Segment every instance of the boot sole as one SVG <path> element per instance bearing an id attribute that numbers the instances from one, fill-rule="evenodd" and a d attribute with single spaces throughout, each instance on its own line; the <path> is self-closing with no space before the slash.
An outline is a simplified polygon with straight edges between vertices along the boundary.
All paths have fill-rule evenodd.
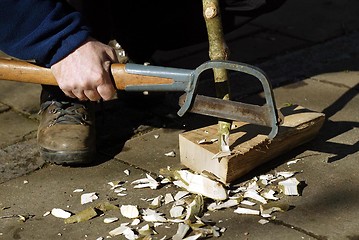
<path id="1" fill-rule="evenodd" d="M 93 159 L 95 155 L 95 151 L 54 151 L 43 148 L 39 148 L 40 155 L 44 161 L 60 165 L 71 165 L 71 166 L 88 164 L 88 163 L 92 162 Z"/>

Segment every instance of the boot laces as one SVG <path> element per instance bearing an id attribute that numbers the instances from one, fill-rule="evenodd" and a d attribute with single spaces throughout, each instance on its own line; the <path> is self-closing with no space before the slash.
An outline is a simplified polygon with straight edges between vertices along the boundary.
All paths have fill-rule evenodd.
<path id="1" fill-rule="evenodd" d="M 56 106 L 49 111 L 49 112 L 53 114 L 57 114 L 57 116 L 51 121 L 50 126 L 52 126 L 56 124 L 74 124 L 91 125 L 88 121 L 88 116 L 85 111 L 80 111 L 81 109 L 85 109 L 87 108 L 83 105 L 78 103 L 69 102 L 47 101 L 43 103 L 42 102 L 39 113 L 40 114 L 45 111 L 51 106 Z"/>

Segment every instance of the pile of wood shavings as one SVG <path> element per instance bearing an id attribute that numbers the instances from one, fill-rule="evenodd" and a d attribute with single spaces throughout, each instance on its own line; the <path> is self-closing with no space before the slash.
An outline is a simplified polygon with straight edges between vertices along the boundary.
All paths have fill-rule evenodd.
<path id="1" fill-rule="evenodd" d="M 146 178 L 139 179 L 130 183 L 134 189 L 145 188 L 156 189 L 173 184 L 181 188 L 177 193 L 173 195 L 169 193 L 152 198 L 143 200 L 150 203 L 147 207 L 132 205 L 123 205 L 119 206 L 111 205 L 107 205 L 108 210 L 118 210 L 122 216 L 129 220 L 127 222 L 118 224 L 118 217 L 104 218 L 104 223 L 111 224 L 117 224 L 118 226 L 109 232 L 107 237 L 117 236 L 121 235 L 127 239 L 153 239 L 157 233 L 156 227 L 167 224 L 177 224 L 177 230 L 175 235 L 168 237 L 165 236 L 160 239 L 188 240 L 212 237 L 219 237 L 226 231 L 226 227 L 218 227 L 212 222 L 208 222 L 203 216 L 207 215 L 212 211 L 219 211 L 222 209 L 233 209 L 234 213 L 241 214 L 247 214 L 261 216 L 259 224 L 265 224 L 275 217 L 273 212 L 283 212 L 288 210 L 290 206 L 287 204 L 277 203 L 281 195 L 299 195 L 298 190 L 299 181 L 294 176 L 297 172 L 277 172 L 256 177 L 237 185 L 226 186 L 207 177 L 202 175 L 193 173 L 187 170 L 182 170 L 172 171 L 167 168 L 165 177 L 161 175 L 158 179 L 153 177 L 149 174 L 146 174 Z M 95 211 L 88 211 L 94 213 L 94 215 L 86 216 L 82 219 L 82 211 L 72 216 L 60 217 L 65 218 L 65 223 L 70 223 L 86 221 L 99 215 Z M 127 188 L 124 187 L 125 182 L 117 181 L 108 183 L 114 193 L 121 197 L 126 195 Z M 170 206 L 170 210 L 167 213 L 159 211 L 164 206 Z M 67 221 L 73 217 L 76 221 Z M 96 240 L 104 239 L 104 237 L 100 237 Z"/>

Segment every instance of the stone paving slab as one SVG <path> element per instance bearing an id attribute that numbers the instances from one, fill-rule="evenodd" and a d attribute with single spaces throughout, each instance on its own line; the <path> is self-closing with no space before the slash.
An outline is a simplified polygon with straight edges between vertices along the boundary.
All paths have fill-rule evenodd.
<path id="1" fill-rule="evenodd" d="M 324 73 L 312 76 L 311 79 L 313 79 L 326 83 L 330 83 L 339 87 L 346 87 L 349 89 L 354 89 L 359 90 L 359 71 L 355 71 L 355 69 L 353 70 L 346 70 L 339 72 L 334 72 Z"/>
<path id="2" fill-rule="evenodd" d="M 320 151 L 306 151 L 296 156 L 300 161 L 292 166 L 291 169 L 303 172 L 298 175 L 298 180 L 303 180 L 307 186 L 303 190 L 302 196 L 291 199 L 291 203 L 295 206 L 291 211 L 286 214 L 277 215 L 277 220 L 281 221 L 287 224 L 298 227 L 319 236 L 325 236 L 325 239 L 354 239 L 358 236 L 357 221 L 359 202 L 357 201 L 359 192 L 355 186 L 359 179 L 359 175 L 356 169 L 351 166 L 355 166 L 359 156 L 358 152 L 332 163 L 326 163 L 328 154 Z M 308 146 L 318 144 L 319 138 Z M 323 131 L 330 130 L 324 128 Z M 345 134 L 354 134 L 354 132 Z"/>
<path id="3" fill-rule="evenodd" d="M 44 165 L 44 161 L 40 158 L 34 134 L 31 135 L 33 136 L 29 136 L 29 140 L 20 142 L 6 147 L 0 150 L 0 183 L 2 183 L 23 175 L 25 175 L 39 169 Z"/>
<path id="4" fill-rule="evenodd" d="M 236 59 L 257 62 L 258 58 L 271 57 L 267 62 L 258 64 L 269 76 L 275 87 L 276 99 L 280 105 L 288 102 L 297 103 L 311 109 L 326 112 L 328 119 L 316 139 L 258 169 L 247 177 L 276 170 L 286 170 L 290 169 L 300 171 L 297 177 L 305 183 L 301 196 L 287 197 L 281 200 L 294 206 L 289 212 L 275 214 L 277 219 L 265 225 L 258 224 L 259 217 L 235 215 L 233 209 L 211 213 L 209 217 L 227 230 L 221 239 L 334 239 L 353 240 L 359 237 L 357 229 L 358 203 L 357 183 L 359 179 L 356 167 L 358 156 L 358 93 L 357 70 L 359 70 L 359 34 L 349 32 L 359 28 L 357 14 L 359 6 L 355 0 L 321 0 L 315 1 L 305 0 L 303 1 L 288 1 L 281 9 L 256 19 L 246 29 L 248 35 L 230 40 Z M 159 168 L 169 166 L 178 166 L 178 157 L 170 158 L 163 156 L 164 148 L 176 149 L 179 128 L 159 129 L 149 131 L 128 141 L 128 131 L 119 137 L 112 127 L 116 125 L 136 128 L 147 115 L 141 114 L 141 110 L 134 111 L 134 117 L 140 118 L 141 122 L 128 120 L 111 122 L 114 118 L 121 119 L 123 112 L 109 112 L 110 116 L 104 119 L 102 128 L 109 130 L 104 142 L 110 148 L 114 136 L 126 142 L 123 148 L 116 146 L 115 152 L 124 150 L 113 159 L 109 158 L 86 168 L 70 168 L 44 164 L 38 158 L 35 148 L 34 130 L 38 127 L 36 121 L 25 118 L 34 116 L 38 109 L 39 86 L 8 83 L 1 81 L 0 86 L 0 133 L 5 145 L 0 145 L 1 166 L 7 166 L 13 176 L 0 185 L 0 216 L 11 214 L 31 214 L 36 215 L 24 223 L 18 222 L 16 218 L 0 219 L 0 239 L 95 239 L 100 236 L 104 236 L 118 224 L 104 225 L 102 216 L 87 222 L 65 226 L 61 220 L 51 216 L 43 217 L 43 213 L 54 207 L 59 207 L 76 212 L 85 208 L 79 202 L 79 195 L 72 192 L 76 188 L 84 188 L 86 192 L 97 191 L 101 201 L 109 198 L 118 204 L 132 203 L 141 206 L 147 205 L 140 198 L 154 197 L 167 192 L 176 192 L 173 187 L 157 190 L 134 190 L 127 184 L 129 194 L 124 198 L 115 199 L 106 182 L 114 180 L 133 180 L 144 176 L 146 172 L 157 173 Z M 201 54 L 173 61 L 173 64 L 184 64 L 196 66 L 209 58 L 202 48 Z M 159 237 L 165 234 L 171 236 L 176 229 L 159 228 Z M 286 55 L 286 52 L 309 45 L 313 46 Z M 284 163 L 294 159 L 300 159 L 297 163 L 289 167 Z M 321 41 L 347 34 L 347 35 L 325 43 Z M 128 177 L 122 172 L 128 168 L 132 173 Z M 160 139 L 154 139 L 154 133 L 160 133 Z M 30 170 L 37 166 L 42 168 L 37 171 Z M 294 81 L 303 81 L 285 86 Z M 257 92 L 253 87 L 249 93 Z M 18 116 L 15 111 L 23 113 Z M 254 100 L 262 100 L 256 96 Z M 121 217 L 121 222 L 127 221 Z"/>
<path id="5" fill-rule="evenodd" d="M 25 137 L 32 133 L 36 132 L 38 124 L 35 120 L 30 119 L 25 116 L 14 111 L 7 111 L 0 114 L 0 137 L 1 135 L 0 142 L 0 147 L 4 147 L 15 143 L 24 140 L 24 136 Z"/>
<path id="6" fill-rule="evenodd" d="M 239 40 L 231 41 L 227 41 L 227 44 L 230 50 L 230 55 L 229 59 L 235 61 L 248 63 L 259 62 L 272 56 L 285 53 L 289 50 L 293 49 L 297 49 L 304 46 L 309 44 L 305 41 L 297 39 L 273 32 L 266 30 L 255 34 L 253 34 Z M 253 54 L 253 49 L 256 49 L 255 54 Z"/>
<path id="7" fill-rule="evenodd" d="M 126 162 L 132 166 L 136 166 L 149 172 L 158 173 L 159 169 L 169 166 L 176 169 L 182 166 L 179 163 L 179 156 L 178 135 L 183 132 L 183 130 L 169 129 L 158 129 L 132 139 L 128 140 L 125 144 L 123 150 L 114 158 Z M 173 151 L 174 157 L 164 155 Z"/>
<path id="8" fill-rule="evenodd" d="M 0 113 L 2 113 L 10 109 L 10 107 L 4 104 L 0 103 Z"/>
<path id="9" fill-rule="evenodd" d="M 330 154 L 326 157 L 328 162 L 346 158 L 352 158 L 352 155 L 359 151 L 358 142 L 359 115 L 354 113 L 352 109 L 357 109 L 359 102 L 358 90 L 346 87 L 345 85 L 346 79 L 340 79 L 344 83 L 339 86 L 327 82 L 331 80 L 322 82 L 315 79 L 308 79 L 306 80 L 290 84 L 275 89 L 274 92 L 278 107 L 288 104 L 297 104 L 316 111 L 325 113 L 327 119 L 322 130 L 319 134 L 321 140 L 316 142 L 316 144 L 311 146 L 311 149 Z M 331 78 L 334 78 L 335 73 L 331 73 Z M 338 77 L 342 76 L 340 71 Z"/>
<path id="10" fill-rule="evenodd" d="M 158 190 L 142 189 L 134 189 L 130 182 L 145 176 L 143 171 L 114 160 L 91 167 L 85 168 L 68 168 L 50 165 L 28 175 L 1 184 L 0 192 L 13 192 L 1 201 L 1 206 L 0 216 L 23 214 L 28 214 L 34 216 L 24 223 L 17 221 L 17 218 L 1 219 L 0 230 L 4 239 L 95 239 L 101 236 L 106 237 L 109 231 L 117 227 L 122 223 L 131 221 L 121 216 L 119 212 L 108 212 L 104 215 L 82 223 L 65 225 L 62 219 L 58 219 L 50 215 L 44 218 L 43 214 L 55 207 L 64 209 L 75 213 L 89 206 L 93 206 L 96 202 L 102 202 L 108 200 L 114 204 L 132 204 L 144 208 L 150 204 L 140 198 L 150 198 L 167 193 L 175 194 L 179 189 L 172 187 L 164 187 Z M 262 225 L 258 223 L 259 217 L 244 216 L 233 213 L 233 209 L 210 213 L 206 218 L 215 222 L 218 226 L 227 228 L 222 239 L 315 239 L 303 231 L 294 230 L 290 227 L 278 224 L 272 224 Z M 84 193 L 91 192 L 97 192 L 99 197 L 93 204 L 80 205 L 80 193 L 72 193 L 77 188 L 84 188 Z M 117 197 L 110 188 L 108 181 L 126 181 L 125 185 L 128 195 L 124 197 Z M 177 230 L 176 224 L 170 224 L 169 228 L 161 227 L 155 228 L 159 234 L 153 237 L 160 239 L 163 235 L 172 236 Z M 103 217 L 116 216 L 121 221 L 107 225 L 103 223 Z M 129 177 L 122 171 L 130 170 Z M 161 211 L 166 212 L 165 206 Z"/>
<path id="11" fill-rule="evenodd" d="M 43 214 L 53 208 L 60 208 L 74 212 L 80 211 L 88 207 L 90 204 L 83 206 L 80 203 L 80 195 L 83 193 L 73 193 L 73 190 L 80 188 L 84 189 L 84 193 L 96 191 L 99 197 L 98 202 L 102 202 L 118 197 L 110 190 L 109 181 L 130 181 L 140 177 L 144 177 L 143 172 L 132 168 L 116 161 L 110 161 L 103 164 L 92 167 L 84 168 L 68 168 L 52 165 L 46 167 L 27 176 L 24 176 L 13 181 L 7 182 L 1 185 L 1 192 L 12 192 L 12 194 L 1 201 L 2 207 L 10 207 L 6 210 L 1 211 L 1 215 L 14 214 L 26 214 L 35 215 L 33 218 L 24 223 L 20 223 L 15 219 L 2 219 L 0 226 L 4 239 L 13 239 L 17 236 L 23 239 L 95 239 L 100 236 L 106 236 L 108 232 L 118 226 L 118 224 L 107 225 L 103 223 L 103 217 L 99 217 L 91 221 L 77 224 L 65 225 L 62 219 L 58 219 L 52 216 L 43 217 Z M 120 198 L 113 203 L 132 204 L 139 204 L 144 202 L 139 199 L 147 195 L 135 191 L 135 194 L 130 194 L 123 200 Z M 131 176 L 127 177 L 123 171 L 130 168 Z M 24 180 L 28 180 L 28 184 L 23 183 Z M 116 217 L 122 217 L 117 212 Z M 61 232 L 61 236 L 57 235 Z"/>
<path id="12" fill-rule="evenodd" d="M 357 71 L 359 68 L 359 47 L 357 43 L 359 40 L 359 33 L 353 33 L 346 36 L 340 37 L 322 44 L 315 45 L 311 47 L 292 52 L 289 54 L 278 56 L 258 65 L 269 77 L 272 80 L 274 87 L 283 84 L 298 81 L 322 74 L 327 73 L 349 71 Z"/>
<path id="13" fill-rule="evenodd" d="M 245 62 L 248 63 L 257 62 L 265 58 L 282 53 L 284 53 L 292 49 L 297 49 L 308 44 L 307 42 L 299 39 L 297 39 L 263 29 L 261 29 L 249 35 L 238 38 L 236 32 L 242 32 L 242 29 L 238 29 L 231 33 L 226 41 L 230 51 L 229 59 L 233 61 Z M 157 53 L 156 60 L 156 64 L 160 65 L 164 64 L 168 66 L 179 66 L 183 68 L 193 69 L 197 67 L 201 64 L 209 60 L 208 52 L 207 48 L 208 48 L 207 44 L 202 44 L 195 48 L 191 47 L 187 49 L 185 48 L 180 51 L 170 51 Z M 188 55 L 183 54 L 187 52 Z"/>
<path id="14" fill-rule="evenodd" d="M 178 49 L 172 50 L 160 50 L 156 51 L 153 57 L 152 56 L 155 65 L 166 66 L 171 66 L 175 67 L 177 66 L 182 68 L 193 69 L 209 59 L 208 52 L 208 43 L 199 43 L 192 46 L 189 46 Z M 248 24 L 246 24 L 237 29 L 230 32 L 225 35 L 226 42 L 240 42 L 244 39 L 246 39 L 250 36 L 257 34 L 264 31 L 262 28 Z M 252 59 L 256 57 L 259 52 L 255 51 L 248 55 L 247 53 L 246 57 Z M 236 44 L 235 48 L 246 49 L 246 46 L 242 44 Z M 244 61 L 244 58 L 241 59 Z"/>
<path id="15" fill-rule="evenodd" d="M 306 40 L 313 42 L 321 42 L 357 29 L 359 22 L 358 18 L 356 17 L 359 7 L 356 0 L 318 0 L 314 1 L 310 0 L 294 1 L 288 0 L 283 6 L 274 12 L 260 17 L 253 21 L 253 24 L 278 31 L 296 38 Z"/>
<path id="16" fill-rule="evenodd" d="M 358 90 L 352 90 L 349 88 L 343 87 L 339 87 L 329 84 L 324 83 L 311 79 L 309 79 L 275 89 L 274 92 L 278 106 L 281 106 L 287 103 L 292 104 L 297 104 L 305 107 L 308 106 L 313 110 L 326 113 L 328 118 L 333 121 L 346 121 L 359 122 L 359 116 L 352 112 L 359 103 Z"/>
<path id="17" fill-rule="evenodd" d="M 28 115 L 32 115 L 36 118 L 39 110 L 40 96 L 41 90 L 41 86 L 37 84 L 23 83 L 16 82 L 12 81 L 0 81 L 0 87 L 1 91 L 0 98 L 0 102 L 7 105 L 11 107 L 15 110 Z"/>
<path id="18" fill-rule="evenodd" d="M 341 78 L 341 86 L 330 84 L 335 78 L 336 73 L 331 73 L 330 78 L 326 79 L 324 74 L 321 82 L 311 79 L 287 85 L 274 90 L 278 104 L 288 102 L 296 104 L 326 113 L 328 119 L 320 133 L 316 139 L 297 150 L 297 154 L 291 153 L 301 161 L 292 170 L 303 171 L 300 175 L 307 185 L 304 189 L 302 197 L 294 200 L 295 208 L 288 214 L 278 216 L 278 220 L 316 234 L 318 236 L 325 236 L 329 239 L 351 239 L 358 236 L 356 224 L 351 224 L 359 214 L 357 197 L 359 192 L 353 187 L 358 180 L 359 176 L 357 169 L 352 167 L 356 164 L 359 154 L 358 138 L 359 130 L 359 119 L 357 114 L 352 114 L 359 101 L 358 91 L 348 87 L 352 81 L 352 76 L 346 84 L 346 78 Z M 339 72 L 337 77 L 343 77 L 343 73 Z"/>

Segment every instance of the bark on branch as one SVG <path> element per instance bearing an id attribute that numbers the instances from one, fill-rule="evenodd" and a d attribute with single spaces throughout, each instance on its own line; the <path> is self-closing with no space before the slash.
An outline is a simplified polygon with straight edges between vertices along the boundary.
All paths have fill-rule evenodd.
<path id="1" fill-rule="evenodd" d="M 225 42 L 221 18 L 220 11 L 219 0 L 202 0 L 203 10 L 203 14 L 207 29 L 209 45 L 209 56 L 211 60 L 227 60 L 229 55 L 227 46 Z M 228 80 L 228 74 L 226 69 L 213 69 L 214 77 L 215 84 L 217 97 L 227 100 L 231 99 L 230 98 L 230 90 Z M 218 127 L 219 140 L 221 151 L 229 151 L 229 137 L 231 125 L 231 121 L 219 119 L 218 123 L 219 129 Z"/>

